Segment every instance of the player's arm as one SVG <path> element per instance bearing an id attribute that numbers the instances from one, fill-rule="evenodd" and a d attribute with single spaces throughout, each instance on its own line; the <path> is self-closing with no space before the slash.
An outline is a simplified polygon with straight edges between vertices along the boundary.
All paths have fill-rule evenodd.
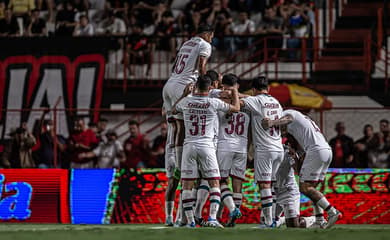
<path id="1" fill-rule="evenodd" d="M 79 159 L 92 158 L 97 157 L 95 153 L 93 152 L 83 152 L 85 153 L 81 153 L 78 155 Z"/>
<path id="2" fill-rule="evenodd" d="M 237 85 L 232 87 L 228 89 L 231 90 L 232 98 L 232 102 L 233 103 L 229 104 L 229 112 L 238 112 L 240 109 L 240 101 L 238 96 L 238 92 Z"/>
<path id="3" fill-rule="evenodd" d="M 204 56 L 199 56 L 199 64 L 198 69 L 199 75 L 205 75 L 207 71 L 206 68 L 206 66 L 208 58 Z"/>
<path id="4" fill-rule="evenodd" d="M 290 115 L 286 115 L 279 119 L 273 120 L 266 118 L 265 117 L 262 121 L 262 126 L 265 130 L 274 126 L 279 126 L 286 125 L 292 122 L 293 121 L 293 117 Z"/>

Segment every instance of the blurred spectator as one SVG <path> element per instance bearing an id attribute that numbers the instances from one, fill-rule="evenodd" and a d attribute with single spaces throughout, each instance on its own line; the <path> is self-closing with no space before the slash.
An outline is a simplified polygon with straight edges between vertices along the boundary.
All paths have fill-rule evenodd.
<path id="1" fill-rule="evenodd" d="M 27 35 L 32 36 L 45 36 L 47 35 L 46 26 L 46 21 L 42 18 L 40 18 L 40 13 L 39 9 L 33 9 L 31 13 L 31 18 L 28 25 L 27 30 Z"/>
<path id="2" fill-rule="evenodd" d="M 188 36 L 192 36 L 195 35 L 201 22 L 201 16 L 200 12 L 195 11 L 191 16 L 188 21 L 186 21 L 183 25 L 183 33 Z"/>
<path id="3" fill-rule="evenodd" d="M 227 5 L 222 5 L 222 1 L 218 0 L 214 0 L 212 9 L 211 10 L 208 15 L 207 19 L 207 23 L 211 25 L 215 25 L 215 29 L 213 41 L 213 46 L 214 46 L 219 50 L 225 50 L 227 46 L 228 47 L 229 47 L 230 41 L 225 39 L 224 36 L 232 33 L 231 29 L 229 29 L 230 26 L 233 21 L 231 15 L 231 11 L 228 7 Z"/>
<path id="4" fill-rule="evenodd" d="M 79 118 L 74 121 L 74 128 L 72 133 L 69 139 L 69 148 L 71 165 L 69 166 L 72 168 L 94 168 L 94 161 L 87 159 L 80 159 L 78 154 L 90 151 L 98 145 L 98 140 L 95 134 L 92 130 L 85 128 L 85 121 L 81 118 Z"/>
<path id="5" fill-rule="evenodd" d="M 55 34 L 58 36 L 72 36 L 74 31 L 74 28 L 76 24 L 75 22 L 75 18 L 76 12 L 73 5 L 70 1 L 66 1 L 60 5 L 60 9 L 57 13 L 56 20 L 56 30 Z"/>
<path id="6" fill-rule="evenodd" d="M 156 49 L 166 51 L 170 53 L 170 59 L 173 60 L 175 55 L 176 55 L 176 41 L 175 34 L 178 32 L 177 25 L 174 20 L 172 13 L 169 11 L 165 11 L 162 15 L 161 20 L 157 25 L 155 31 L 155 35 L 159 37 L 159 41 L 157 43 Z"/>
<path id="7" fill-rule="evenodd" d="M 79 12 L 83 12 L 88 13 L 89 5 L 89 1 L 87 0 L 72 0 L 72 5 L 74 6 L 75 10 Z"/>
<path id="8" fill-rule="evenodd" d="M 5 9 L 4 14 L 4 18 L 0 20 L 0 35 L 3 36 L 19 36 L 20 34 L 19 26 L 15 17 L 14 17 L 11 9 Z"/>
<path id="9" fill-rule="evenodd" d="M 237 22 L 233 22 L 231 26 L 232 32 L 233 34 L 238 35 L 243 37 L 229 37 L 230 43 L 230 45 L 228 51 L 230 54 L 234 54 L 237 49 L 245 49 L 245 48 L 250 46 L 252 42 L 252 37 L 248 36 L 254 34 L 255 30 L 255 25 L 253 21 L 248 18 L 248 13 L 242 10 L 239 14 Z"/>
<path id="10" fill-rule="evenodd" d="M 107 140 L 100 143 L 93 151 L 81 153 L 79 155 L 79 159 L 93 158 L 97 158 L 97 163 L 96 168 L 120 168 L 120 163 L 125 161 L 125 157 L 122 145 L 117 139 L 117 135 L 113 129 L 109 129 L 105 135 Z"/>
<path id="11" fill-rule="evenodd" d="M 6 7 L 5 0 L 0 0 L 0 19 L 2 19 L 6 16 L 4 16 Z"/>
<path id="12" fill-rule="evenodd" d="M 152 44 L 148 38 L 142 34 L 142 27 L 136 24 L 131 27 L 131 32 L 132 32 L 131 36 L 128 41 L 127 47 L 127 51 L 129 60 L 129 69 L 130 75 L 136 76 L 141 78 L 150 75 L 151 64 L 152 58 L 151 60 Z M 144 69 L 144 65 L 146 65 L 146 74 Z M 139 69 L 142 71 L 137 71 Z"/>
<path id="13" fill-rule="evenodd" d="M 126 161 L 123 165 L 123 167 L 130 168 L 138 168 L 148 166 L 146 161 L 150 158 L 149 151 L 149 142 L 144 135 L 140 133 L 139 125 L 138 121 L 130 120 L 128 124 L 130 136 L 129 138 L 125 140 L 124 145 L 124 149 L 126 157 Z"/>
<path id="14" fill-rule="evenodd" d="M 157 10 L 157 9 L 162 7 L 158 5 L 165 4 L 163 3 L 167 1 L 166 0 L 144 0 L 140 1 L 136 1 L 137 3 L 133 5 L 133 9 L 135 9 L 139 12 L 139 16 L 138 20 L 140 24 L 145 26 L 152 25 L 154 22 L 153 16 L 153 12 Z"/>
<path id="15" fill-rule="evenodd" d="M 354 167 L 361 168 L 366 168 L 368 167 L 369 157 L 369 153 L 372 154 L 372 150 L 373 151 L 376 144 L 376 139 L 374 135 L 373 126 L 369 124 L 368 124 L 364 126 L 363 132 L 364 136 L 356 141 L 354 144 L 354 158 L 353 162 Z"/>
<path id="16" fill-rule="evenodd" d="M 308 37 L 308 30 L 307 25 L 308 21 L 308 17 L 304 14 L 303 10 L 294 4 L 292 4 L 293 11 L 289 17 L 288 22 L 288 34 L 289 32 L 291 38 L 287 39 L 288 57 L 292 60 L 296 59 L 300 57 L 298 49 L 299 47 L 300 49 L 302 41 L 301 38 L 306 37 Z"/>
<path id="17" fill-rule="evenodd" d="M 386 168 L 390 167 L 390 132 L 389 121 L 386 119 L 382 119 L 379 123 L 380 127 L 380 131 L 377 133 L 375 133 L 375 137 L 377 141 L 376 143 L 375 150 L 370 154 L 369 155 L 370 160 L 369 165 L 369 167 L 376 168 Z"/>
<path id="18" fill-rule="evenodd" d="M 155 162 L 151 164 L 148 164 L 147 168 L 148 167 L 164 168 L 165 166 L 165 147 L 167 139 L 167 125 L 165 122 L 161 124 L 160 129 L 160 135 L 156 137 L 153 141 L 151 156 L 155 156 Z"/>
<path id="19" fill-rule="evenodd" d="M 61 153 L 65 151 L 66 147 L 65 145 L 65 141 L 64 137 L 56 135 L 53 126 L 53 120 L 44 119 L 45 115 L 46 115 L 47 111 L 42 115 L 39 126 L 39 131 L 38 135 L 40 148 L 39 147 L 37 162 L 38 168 L 51 168 L 58 167 L 54 165 L 54 137 L 56 136 L 57 140 L 57 148 L 58 150 L 57 155 L 57 159 L 58 163 L 61 163 L 63 159 L 61 159 L 62 154 Z"/>
<path id="20" fill-rule="evenodd" d="M 21 16 L 23 17 L 28 16 L 31 10 L 35 9 L 35 4 L 34 0 L 9 0 L 8 7 L 9 8 L 13 10 L 14 15 L 18 17 Z"/>
<path id="21" fill-rule="evenodd" d="M 258 34 L 262 37 L 267 36 L 267 45 L 268 57 L 274 57 L 276 51 L 273 49 L 282 48 L 283 44 L 284 25 L 284 21 L 282 17 L 277 16 L 277 12 L 275 7 L 268 7 L 265 11 L 264 17 L 259 27 L 256 32 Z M 264 46 L 264 42 L 260 41 L 261 45 L 257 47 L 263 50 Z"/>
<path id="22" fill-rule="evenodd" d="M 91 122 L 88 123 L 88 129 L 95 133 L 96 137 L 97 135 L 97 130 L 98 132 L 97 124 L 96 123 L 91 121 Z"/>
<path id="23" fill-rule="evenodd" d="M 88 17 L 86 15 L 82 15 L 79 17 L 79 21 L 76 25 L 73 35 L 76 36 L 93 36 L 95 31 L 93 26 L 89 21 Z"/>
<path id="24" fill-rule="evenodd" d="M 343 122 L 337 122 L 336 125 L 335 129 L 337 133 L 337 136 L 331 139 L 329 143 L 332 148 L 333 155 L 333 159 L 331 165 L 331 167 L 336 168 L 344 168 L 348 167 L 353 164 L 353 148 L 354 146 L 353 139 L 345 134 L 345 126 Z"/>
<path id="25" fill-rule="evenodd" d="M 24 127 L 19 127 L 19 128 L 11 130 L 10 134 L 11 140 L 4 150 L 3 155 L 3 164 L 8 168 L 34 168 L 35 164 L 32 155 L 32 147 L 36 144 L 36 140 L 32 134 L 28 132 L 28 130 Z"/>
<path id="26" fill-rule="evenodd" d="M 96 135 L 100 142 L 105 141 L 105 138 L 104 133 L 107 127 L 108 121 L 107 119 L 103 118 L 99 118 L 97 125 L 97 130 Z"/>
<path id="27" fill-rule="evenodd" d="M 106 0 L 89 0 L 89 3 L 90 9 L 101 10 L 103 10 L 104 9 L 106 4 Z"/>
<path id="28" fill-rule="evenodd" d="M 48 11 L 48 20 L 49 22 L 53 22 L 54 20 L 54 11 L 53 11 L 55 8 L 55 0 L 36 0 L 36 9 L 40 10 L 41 11 Z"/>
<path id="29" fill-rule="evenodd" d="M 102 21 L 99 25 L 96 32 L 100 34 L 123 36 L 127 33 L 126 28 L 125 22 L 121 19 L 117 17 L 113 11 L 109 11 L 108 14 L 107 18 Z"/>

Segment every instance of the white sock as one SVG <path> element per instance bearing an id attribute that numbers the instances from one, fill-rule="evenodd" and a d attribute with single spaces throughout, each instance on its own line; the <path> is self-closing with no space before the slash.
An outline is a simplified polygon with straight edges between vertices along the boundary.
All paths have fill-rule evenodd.
<path id="1" fill-rule="evenodd" d="M 167 219 L 168 217 L 173 220 L 173 215 L 174 201 L 165 201 L 165 212 Z"/>
<path id="2" fill-rule="evenodd" d="M 195 207 L 195 205 L 197 197 L 197 189 L 196 188 L 192 188 L 191 195 L 192 200 L 193 198 L 193 207 Z"/>
<path id="3" fill-rule="evenodd" d="M 182 201 L 182 192 L 180 192 L 179 197 L 179 201 L 178 205 L 175 219 L 175 223 L 178 222 L 182 222 L 182 217 L 183 211 L 182 206 L 183 208 Z"/>
<path id="4" fill-rule="evenodd" d="M 275 190 L 273 186 L 271 187 L 272 201 L 272 219 L 276 219 L 276 204 L 277 206 L 276 201 L 277 200 L 276 197 Z"/>
<path id="5" fill-rule="evenodd" d="M 330 214 L 334 214 L 333 215 L 337 213 L 337 210 L 329 203 L 325 197 L 323 197 L 318 201 L 316 201 L 318 202 L 314 204 L 320 207 L 326 211 Z"/>
<path id="6" fill-rule="evenodd" d="M 283 208 L 280 204 L 276 203 L 275 208 L 275 212 L 274 210 L 275 214 L 275 219 L 277 222 L 278 218 L 279 220 L 283 212 Z"/>
<path id="7" fill-rule="evenodd" d="M 183 209 L 185 214 L 187 218 L 187 223 L 191 223 L 196 221 L 194 220 L 193 207 L 193 202 L 191 190 L 183 190 L 182 193 L 182 197 Z"/>
<path id="8" fill-rule="evenodd" d="M 232 194 L 229 188 L 226 184 L 222 184 L 224 185 L 221 185 L 221 200 L 228 209 L 230 213 L 234 211 L 235 207 L 235 205 L 233 199 Z"/>
<path id="9" fill-rule="evenodd" d="M 267 225 L 271 225 L 272 223 L 272 206 L 273 202 L 271 190 L 270 188 L 266 189 L 263 189 L 259 192 L 261 192 L 261 198 L 262 210 L 264 217 L 264 223 Z"/>
<path id="10" fill-rule="evenodd" d="M 207 181 L 206 180 L 202 180 L 200 185 L 198 188 L 196 201 L 195 210 L 195 217 L 200 218 L 202 217 L 202 214 L 203 208 L 209 196 L 209 186 Z"/>
<path id="11" fill-rule="evenodd" d="M 324 210 L 320 207 L 316 205 L 318 204 L 314 204 L 313 206 L 315 218 L 316 218 L 316 222 L 320 222 L 324 221 Z"/>
<path id="12" fill-rule="evenodd" d="M 221 201 L 217 214 L 217 218 L 220 219 L 221 219 L 225 208 L 223 207 L 225 207 L 223 202 Z"/>
<path id="13" fill-rule="evenodd" d="M 175 166 L 180 169 L 181 169 L 182 156 L 183 148 L 182 146 L 175 146 L 175 154 L 176 152 L 175 157 L 176 163 L 175 163 L 176 165 Z"/>
<path id="14" fill-rule="evenodd" d="M 220 203 L 221 196 L 220 189 L 216 187 L 212 187 L 214 188 L 210 188 L 210 207 L 209 214 L 211 219 L 216 219 L 216 217 Z"/>
<path id="15" fill-rule="evenodd" d="M 242 200 L 243 198 L 242 193 L 233 193 L 233 199 L 235 204 L 237 208 L 240 208 L 242 204 Z"/>

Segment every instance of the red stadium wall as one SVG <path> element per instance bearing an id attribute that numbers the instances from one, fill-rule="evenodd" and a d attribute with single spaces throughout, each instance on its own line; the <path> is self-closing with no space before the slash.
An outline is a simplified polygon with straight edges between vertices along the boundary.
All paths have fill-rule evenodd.
<path id="1" fill-rule="evenodd" d="M 318 187 L 324 192 L 331 203 L 343 213 L 343 218 L 337 223 L 352 224 L 390 224 L 390 201 L 388 201 L 390 184 L 390 170 L 374 169 L 366 169 L 362 170 L 354 169 L 331 169 L 327 174 L 325 183 Z M 114 223 L 163 223 L 165 219 L 164 212 L 164 203 L 167 178 L 163 172 L 159 170 L 142 169 L 134 170 L 122 170 L 119 181 L 118 197 L 117 197 L 111 222 Z M 253 182 L 253 170 L 247 170 L 243 191 L 244 195 L 244 202 L 242 206 L 243 217 L 237 223 L 258 223 L 260 215 L 260 195 L 258 194 L 257 187 Z M 301 201 L 301 214 L 307 216 L 312 214 L 311 202 L 306 197 L 302 196 Z M 207 216 L 208 206 L 207 204 L 204 210 L 204 215 Z M 227 211 L 224 211 L 224 218 L 227 218 Z"/>

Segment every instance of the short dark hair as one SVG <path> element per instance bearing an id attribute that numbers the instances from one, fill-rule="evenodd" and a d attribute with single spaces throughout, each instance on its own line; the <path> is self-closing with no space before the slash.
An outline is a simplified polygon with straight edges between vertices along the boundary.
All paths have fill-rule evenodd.
<path id="1" fill-rule="evenodd" d="M 238 81 L 238 77 L 234 74 L 230 73 L 225 75 L 224 75 L 222 79 L 222 84 L 230 86 L 234 86 Z"/>
<path id="2" fill-rule="evenodd" d="M 269 84 L 268 79 L 264 76 L 258 76 L 260 77 L 255 77 L 252 81 L 252 88 L 255 88 L 257 90 L 264 90 L 268 88 Z"/>
<path id="3" fill-rule="evenodd" d="M 209 76 L 212 82 L 217 81 L 219 77 L 219 74 L 214 70 L 208 70 L 206 73 L 207 76 Z"/>
<path id="4" fill-rule="evenodd" d="M 84 14 L 83 14 L 79 16 L 79 20 L 83 19 L 81 18 L 86 18 L 88 21 L 88 16 Z"/>
<path id="5" fill-rule="evenodd" d="M 88 127 L 92 128 L 93 127 L 97 127 L 97 124 L 94 122 L 89 122 L 88 125 Z"/>
<path id="6" fill-rule="evenodd" d="M 139 126 L 139 125 L 138 121 L 134 120 L 129 120 L 128 123 L 128 125 L 135 125 Z"/>
<path id="7" fill-rule="evenodd" d="M 389 121 L 386 119 L 382 119 L 381 118 L 380 123 L 384 123 L 389 124 Z"/>
<path id="8" fill-rule="evenodd" d="M 197 32 L 198 34 L 210 32 L 214 32 L 214 30 L 213 26 L 212 26 L 208 24 L 203 24 L 199 26 Z"/>
<path id="9" fill-rule="evenodd" d="M 197 88 L 202 91 L 207 91 L 211 85 L 211 78 L 207 75 L 201 75 L 203 76 L 199 76 L 196 83 Z"/>

